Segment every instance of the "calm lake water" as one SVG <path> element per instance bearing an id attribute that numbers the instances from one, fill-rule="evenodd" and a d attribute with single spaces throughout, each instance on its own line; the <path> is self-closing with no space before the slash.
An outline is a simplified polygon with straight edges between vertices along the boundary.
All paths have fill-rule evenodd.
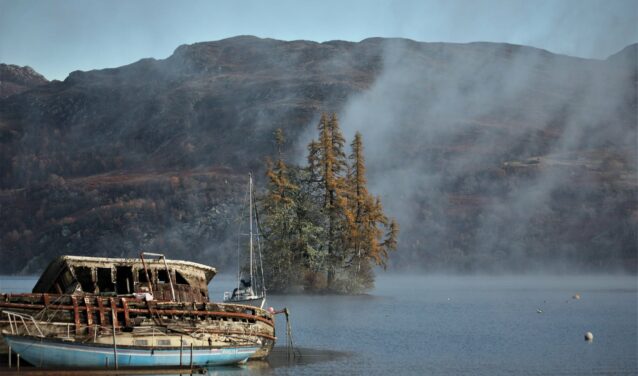
<path id="1" fill-rule="evenodd" d="M 295 346 L 299 346 L 302 357 L 288 362 L 280 351 L 269 362 L 251 363 L 246 366 L 211 369 L 208 374 L 219 375 L 306 374 L 311 375 L 346 374 L 385 375 L 393 374 L 434 375 L 638 375 L 638 283 L 635 276 L 564 276 L 485 277 L 403 276 L 385 274 L 378 277 L 376 289 L 369 295 L 351 297 L 345 296 L 273 296 L 268 298 L 267 306 L 290 308 Z M 35 278 L 0 277 L 0 292 L 27 292 L 35 282 Z M 234 283 L 231 275 L 216 276 L 210 288 L 213 299 L 221 299 L 223 291 L 231 289 Z M 285 319 L 277 317 L 279 344 L 285 344 Z M 594 334 L 594 342 L 585 342 L 583 336 L 588 330 Z M 571 299 L 578 292 L 581 300 Z"/>

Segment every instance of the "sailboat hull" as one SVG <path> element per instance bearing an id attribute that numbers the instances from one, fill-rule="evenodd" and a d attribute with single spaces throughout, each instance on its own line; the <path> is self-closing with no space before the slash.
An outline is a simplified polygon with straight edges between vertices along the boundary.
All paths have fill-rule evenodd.
<path id="1" fill-rule="evenodd" d="M 115 354 L 112 346 L 90 343 L 81 343 L 69 342 L 53 339 L 25 336 L 5 335 L 4 339 L 14 352 L 18 353 L 25 360 L 37 367 L 102 367 L 106 365 L 115 366 Z M 191 348 L 184 348 L 180 352 L 180 348 L 146 348 L 129 346 L 123 347 L 118 346 L 117 351 L 118 366 L 127 367 L 179 366 L 185 364 L 191 364 Z M 197 347 L 192 350 L 192 364 L 199 366 L 231 365 L 244 362 L 257 351 L 258 347 L 235 347 L 215 348 Z"/>
<path id="2" fill-rule="evenodd" d="M 263 307 L 265 303 L 265 297 L 261 297 L 247 298 L 238 297 L 236 298 L 231 298 L 227 300 L 225 298 L 224 302 L 226 303 L 233 304 L 238 304 L 247 305 L 263 309 Z"/>

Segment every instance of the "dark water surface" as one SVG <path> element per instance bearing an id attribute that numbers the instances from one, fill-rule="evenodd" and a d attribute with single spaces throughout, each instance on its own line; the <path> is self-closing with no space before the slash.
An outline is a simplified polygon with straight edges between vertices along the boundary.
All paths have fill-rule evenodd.
<path id="1" fill-rule="evenodd" d="M 278 349 L 268 362 L 250 362 L 247 366 L 210 369 L 208 374 L 221 375 L 307 374 L 312 375 L 352 374 L 379 375 L 401 374 L 424 375 L 491 375 L 504 374 L 527 375 L 638 375 L 638 283 L 635 276 L 593 276 L 453 277 L 437 277 L 382 275 L 377 279 L 377 288 L 367 296 L 270 296 L 266 305 L 278 308 L 288 307 L 291 312 L 294 342 L 302 356 L 289 361 L 284 349 Z M 0 292 L 27 292 L 35 282 L 34 278 L 0 277 Z M 231 289 L 234 283 L 231 275 L 216 276 L 210 287 L 212 299 L 221 299 L 224 291 Z M 285 320 L 279 315 L 277 322 L 279 345 L 285 345 Z M 584 342 L 583 335 L 590 330 L 594 336 L 593 342 Z M 578 293 L 582 299 L 572 299 Z"/>

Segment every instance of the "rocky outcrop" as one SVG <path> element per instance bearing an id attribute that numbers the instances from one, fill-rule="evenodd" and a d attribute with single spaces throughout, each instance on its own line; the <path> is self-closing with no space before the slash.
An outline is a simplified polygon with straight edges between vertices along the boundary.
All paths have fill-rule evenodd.
<path id="1" fill-rule="evenodd" d="M 48 82 L 46 78 L 35 71 L 30 67 L 26 66 L 22 67 L 16 65 L 2 64 L 0 62 L 0 99 L 23 92 L 37 86 L 42 85 Z"/>

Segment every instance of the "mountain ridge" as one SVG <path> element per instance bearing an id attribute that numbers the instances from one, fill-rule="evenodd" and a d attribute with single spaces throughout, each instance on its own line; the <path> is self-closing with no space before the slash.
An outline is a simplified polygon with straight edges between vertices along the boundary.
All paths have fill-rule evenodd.
<path id="1" fill-rule="evenodd" d="M 0 63 L 0 99 L 26 91 L 34 87 L 45 84 L 49 82 L 46 78 L 28 66 L 21 67 L 16 65 Z"/>
<path id="2" fill-rule="evenodd" d="M 466 270 L 521 269 L 529 258 L 543 266 L 550 248 L 564 262 L 591 268 L 597 265 L 635 270 L 636 249 L 630 228 L 638 221 L 635 175 L 636 167 L 630 153 L 635 150 L 636 116 L 635 64 L 631 64 L 633 44 L 604 60 L 574 58 L 531 47 L 485 42 L 462 44 L 429 43 L 400 39 L 368 38 L 358 42 L 283 41 L 242 36 L 218 41 L 179 46 L 167 59 L 148 58 L 117 68 L 73 72 L 63 81 L 53 81 L 0 100 L 0 205 L 5 221 L 0 228 L 1 251 L 14 255 L 5 270 L 35 270 L 57 253 L 135 255 L 139 249 L 167 248 L 168 255 L 225 264 L 234 255 L 230 221 L 239 202 L 242 176 L 250 170 L 261 172 L 264 157 L 273 153 L 272 131 L 283 127 L 288 139 L 285 152 L 290 162 L 302 161 L 304 147 L 321 111 L 339 112 L 347 136 L 358 130 L 364 134 L 371 185 L 404 227 L 397 263 Z M 506 221 L 514 226 L 512 233 L 498 233 Z M 609 255 L 597 253 L 599 247 L 610 248 Z M 103 176 L 121 176 L 106 183 Z M 574 252 L 578 247 L 586 250 L 582 256 Z M 563 213 L 578 208 L 569 218 Z"/>

